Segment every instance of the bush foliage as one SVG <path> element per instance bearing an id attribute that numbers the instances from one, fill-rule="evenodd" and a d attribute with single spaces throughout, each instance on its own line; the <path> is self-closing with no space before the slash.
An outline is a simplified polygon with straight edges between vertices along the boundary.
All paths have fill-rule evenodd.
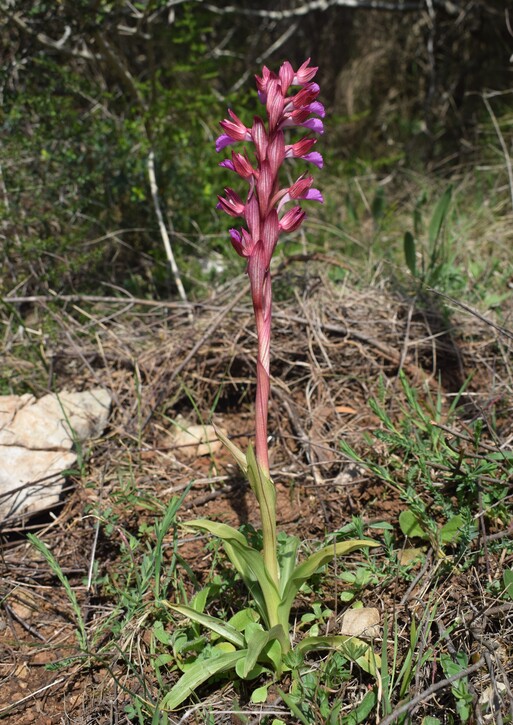
<path id="1" fill-rule="evenodd" d="M 340 158 L 351 168 L 355 154 L 365 157 L 425 163 L 451 152 L 457 161 L 467 154 L 476 133 L 476 109 L 486 113 L 477 94 L 486 86 L 501 90 L 508 86 L 508 32 L 500 2 L 484 2 L 453 15 L 451 3 L 434 3 L 434 16 L 421 8 L 408 12 L 346 8 L 343 2 L 322 12 L 315 9 L 301 15 L 283 3 L 282 14 L 269 12 L 266 3 L 245 1 L 234 6 L 223 3 L 206 6 L 193 2 L 172 3 L 156 0 L 133 3 L 103 0 L 59 3 L 22 0 L 9 3 L 0 24 L 3 58 L 0 82 L 3 105 L 0 120 L 4 142 L 0 150 L 1 188 L 4 203 L 0 212 L 0 230 L 3 242 L 0 288 L 3 294 L 98 291 L 100 285 L 118 285 L 140 295 L 173 294 L 149 189 L 147 163 L 150 150 L 155 152 L 160 199 L 185 281 L 192 292 L 209 267 L 209 257 L 227 247 L 214 207 L 215 195 L 220 190 L 213 141 L 217 125 L 234 93 L 251 118 L 253 102 L 240 96 L 261 60 L 277 66 L 286 56 L 296 65 L 310 55 L 321 68 L 320 74 L 332 123 L 324 144 L 335 174 L 341 173 Z"/>

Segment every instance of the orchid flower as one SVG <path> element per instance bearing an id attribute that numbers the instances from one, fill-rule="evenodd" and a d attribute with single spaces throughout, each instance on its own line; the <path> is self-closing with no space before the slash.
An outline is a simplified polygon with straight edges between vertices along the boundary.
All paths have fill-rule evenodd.
<path id="1" fill-rule="evenodd" d="M 321 193 L 312 186 L 312 176 L 301 176 L 288 188 L 280 188 L 279 171 L 285 159 L 302 159 L 322 168 L 322 156 L 311 149 L 317 141 L 310 134 L 291 144 L 285 144 L 284 128 L 305 128 L 314 133 L 323 133 L 324 107 L 317 100 L 319 86 L 312 81 L 318 67 L 311 67 L 309 59 L 295 72 L 289 62 L 284 62 L 277 75 L 264 66 L 261 77 L 255 76 L 260 101 L 266 105 L 267 126 L 260 116 L 255 117 L 251 128 L 246 127 L 233 111 L 229 110 L 229 118 L 220 122 L 223 132 L 216 141 L 216 150 L 220 151 L 228 146 L 241 142 L 254 143 L 255 164 L 251 163 L 247 153 L 232 152 L 231 158 L 221 162 L 220 166 L 234 172 L 248 183 L 249 187 L 245 202 L 229 187 L 225 189 L 225 197 L 220 196 L 218 207 L 233 217 L 243 217 L 246 227 L 230 230 L 231 242 L 237 253 L 247 258 L 250 283 L 258 336 L 255 455 L 264 474 L 269 475 L 269 464 L 267 438 L 268 403 L 270 383 L 270 342 L 272 297 L 270 263 L 280 235 L 298 229 L 306 215 L 299 204 L 287 210 L 284 206 L 290 201 L 306 200 L 323 201 Z M 296 94 L 289 92 L 293 86 L 301 87 Z"/>
<path id="2" fill-rule="evenodd" d="M 255 414 L 255 451 L 256 471 L 248 475 L 259 504 L 262 518 L 264 560 L 272 578 L 277 582 L 279 576 L 276 555 L 275 489 L 270 479 L 268 445 L 268 408 L 270 389 L 270 353 L 272 298 L 270 262 L 281 234 L 297 230 L 305 218 L 305 213 L 297 201 L 304 200 L 323 202 L 322 194 L 312 186 L 314 178 L 303 173 L 290 187 L 280 187 L 279 172 L 285 159 L 302 159 L 322 169 L 323 161 L 321 154 L 311 150 L 317 141 L 312 134 L 323 134 L 324 107 L 317 99 L 320 88 L 312 81 L 318 67 L 311 67 L 309 59 L 295 72 L 289 62 L 284 62 L 277 75 L 264 66 L 261 77 L 255 76 L 259 99 L 266 106 L 267 123 L 259 116 L 255 116 L 251 128 L 245 126 L 233 111 L 228 110 L 229 118 L 219 122 L 223 132 L 216 140 L 217 152 L 240 142 L 253 143 L 255 162 L 251 162 L 246 150 L 242 153 L 232 151 L 231 158 L 221 162 L 220 166 L 234 172 L 249 185 L 245 201 L 230 187 L 225 188 L 225 196 L 219 196 L 217 207 L 232 217 L 241 217 L 246 224 L 239 229 L 230 229 L 231 242 L 237 254 L 246 258 L 258 338 L 257 379 Z M 285 144 L 285 129 L 306 128 L 310 133 L 292 144 Z M 296 203 L 292 208 L 284 209 L 289 202 Z M 290 91 L 295 85 L 300 87 L 296 93 Z"/>

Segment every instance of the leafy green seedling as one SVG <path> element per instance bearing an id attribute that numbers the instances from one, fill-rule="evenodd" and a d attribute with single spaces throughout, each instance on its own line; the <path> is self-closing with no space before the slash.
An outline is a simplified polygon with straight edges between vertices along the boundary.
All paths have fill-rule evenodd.
<path id="1" fill-rule="evenodd" d="M 429 541 L 437 553 L 441 553 L 446 545 L 456 543 L 461 536 L 464 523 L 463 517 L 459 514 L 454 515 L 443 525 L 437 528 L 434 534 L 432 532 L 411 510 L 408 509 L 401 512 L 399 516 L 399 523 L 402 533 L 409 538 L 419 538 L 423 540 Z"/>

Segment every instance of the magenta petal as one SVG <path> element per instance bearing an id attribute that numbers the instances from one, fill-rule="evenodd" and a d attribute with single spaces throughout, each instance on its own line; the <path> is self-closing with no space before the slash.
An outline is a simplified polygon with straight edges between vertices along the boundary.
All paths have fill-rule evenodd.
<path id="1" fill-rule="evenodd" d="M 324 130 L 323 124 L 321 120 L 317 118 L 313 118 L 305 121 L 298 125 L 300 125 L 313 131 L 320 134 L 323 134 Z"/>
<path id="2" fill-rule="evenodd" d="M 314 113 L 322 118 L 324 118 L 325 114 L 325 109 L 322 103 L 318 101 L 314 101 L 309 105 L 309 109 L 310 113 Z"/>
<path id="3" fill-rule="evenodd" d="M 321 193 L 318 189 L 309 189 L 301 198 L 309 200 L 311 200 L 321 203 L 325 202 Z"/>
<path id="4" fill-rule="evenodd" d="M 236 143 L 236 141 L 232 138 L 226 134 L 221 134 L 216 140 L 215 147 L 217 152 L 220 152 L 224 148 L 229 145 Z"/>
<path id="5" fill-rule="evenodd" d="M 242 236 L 240 232 L 232 227 L 229 231 L 231 242 L 235 250 L 240 256 L 244 256 L 244 251 L 243 247 Z"/>
<path id="6" fill-rule="evenodd" d="M 324 168 L 323 167 L 323 158 L 321 154 L 317 152 L 310 152 L 310 153 L 303 155 L 301 158 L 315 165 L 320 169 Z"/>
<path id="7" fill-rule="evenodd" d="M 218 164 L 221 167 L 226 168 L 232 171 L 235 171 L 234 165 L 232 161 L 230 159 L 226 159 L 224 160 Z"/>

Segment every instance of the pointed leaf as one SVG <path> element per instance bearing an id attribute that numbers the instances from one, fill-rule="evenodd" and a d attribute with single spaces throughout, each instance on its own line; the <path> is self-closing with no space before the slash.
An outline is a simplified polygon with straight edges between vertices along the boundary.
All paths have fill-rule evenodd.
<path id="1" fill-rule="evenodd" d="M 266 509 L 270 519 L 275 521 L 275 508 L 276 492 L 274 484 L 270 478 L 263 472 L 256 459 L 253 447 L 249 445 L 247 453 L 247 461 L 248 465 L 247 472 L 248 479 L 251 487 L 256 496 L 261 508 Z M 263 514 L 267 513 L 264 509 Z"/>
<path id="2" fill-rule="evenodd" d="M 210 521 L 206 519 L 197 519 L 183 523 L 182 526 L 206 531 L 221 538 L 226 552 L 235 567 L 255 600 L 260 614 L 268 627 L 273 626 L 272 616 L 277 610 L 279 603 L 279 594 L 264 564 L 261 553 L 248 545 L 246 537 L 240 532 L 228 525 Z"/>
<path id="3" fill-rule="evenodd" d="M 234 539 L 243 544 L 248 545 L 246 537 L 238 530 L 226 524 L 212 521 L 208 519 L 194 519 L 184 522 L 180 522 L 180 526 L 188 528 L 192 528 L 206 531 L 222 539 Z"/>
<path id="4" fill-rule="evenodd" d="M 237 651 L 237 652 L 222 654 L 211 659 L 198 661 L 185 673 L 179 679 L 172 688 L 165 696 L 159 704 L 158 709 L 170 711 L 174 710 L 202 684 L 215 675 L 235 668 L 238 661 L 244 658 L 247 654 L 247 650 Z"/>
<path id="5" fill-rule="evenodd" d="M 428 236 L 431 247 L 436 243 L 439 237 L 441 229 L 447 214 L 450 205 L 452 194 L 452 186 L 449 186 L 439 200 L 433 213 L 429 226 Z"/>
<path id="6" fill-rule="evenodd" d="M 233 540 L 239 541 L 242 545 L 248 545 L 246 537 L 238 530 L 228 525 L 211 521 L 207 519 L 197 519 L 181 523 L 181 526 L 200 530 L 201 531 L 206 531 L 220 538 L 224 543 L 225 549 L 227 554 L 235 568 L 242 577 L 244 577 L 243 571 L 244 567 L 243 563 L 239 558 L 236 553 L 230 545 L 229 542 Z"/>
<path id="7" fill-rule="evenodd" d="M 439 532 L 439 538 L 442 544 L 451 543 L 456 542 L 462 533 L 462 529 L 464 525 L 464 521 L 461 515 L 457 514 L 449 519 L 441 528 Z"/>
<path id="8" fill-rule="evenodd" d="M 228 620 L 228 624 L 235 628 L 237 631 L 242 632 L 244 631 L 248 624 L 258 622 L 259 616 L 257 612 L 253 609 L 250 608 L 246 608 L 237 612 Z"/>
<path id="9" fill-rule="evenodd" d="M 251 669 L 245 671 L 245 664 L 247 660 L 247 655 L 245 659 L 239 660 L 236 664 L 235 669 L 236 673 L 240 679 L 251 680 L 256 678 L 260 676 L 266 669 L 266 668 L 258 664 Z"/>
<path id="10" fill-rule="evenodd" d="M 281 628 L 281 632 L 278 632 L 278 637 L 275 639 L 266 647 L 265 656 L 273 665 L 275 673 L 281 672 L 285 669 L 290 669 L 284 665 L 283 657 L 286 650 L 291 651 L 288 648 L 284 649 L 280 643 L 286 639 L 288 644 L 288 636 L 280 625 L 276 625 Z"/>
<path id="11" fill-rule="evenodd" d="M 252 693 L 250 698 L 250 702 L 254 704 L 261 704 L 267 702 L 268 692 L 268 685 L 263 685 L 263 686 L 256 688 Z"/>
<path id="12" fill-rule="evenodd" d="M 169 608 L 183 615 L 216 633 L 240 649 L 245 646 L 245 638 L 237 629 L 221 620 L 206 614 L 198 612 L 194 609 L 185 605 L 175 605 L 167 603 Z"/>
<path id="13" fill-rule="evenodd" d="M 376 677 L 377 669 L 380 665 L 380 657 L 375 653 L 370 645 L 363 641 L 355 637 L 342 635 L 309 637 L 302 640 L 295 648 L 304 654 L 311 651 L 316 651 L 330 649 L 338 650 L 349 659 L 357 664 L 365 671 Z"/>
<path id="14" fill-rule="evenodd" d="M 209 584 L 195 594 L 191 601 L 191 606 L 198 612 L 203 612 L 205 608 L 211 588 Z"/>
<path id="15" fill-rule="evenodd" d="M 403 243 L 405 260 L 409 270 L 415 278 L 417 273 L 416 268 L 416 244 L 415 239 L 410 231 L 406 231 L 404 235 L 404 239 Z"/>
<path id="16" fill-rule="evenodd" d="M 246 456 L 241 449 L 228 439 L 220 429 L 214 425 L 213 425 L 216 435 L 222 443 L 225 446 L 239 466 L 244 474 L 248 473 L 247 472 L 247 463 Z"/>
<path id="17" fill-rule="evenodd" d="M 256 624 L 247 628 L 246 635 L 248 654 L 244 661 L 243 676 L 241 677 L 246 678 L 248 674 L 256 665 L 265 647 L 271 642 L 278 639 L 283 636 L 283 629 L 280 624 L 267 631 L 263 630 L 259 625 Z"/>
<path id="18" fill-rule="evenodd" d="M 296 567 L 285 586 L 279 608 L 279 620 L 284 626 L 288 626 L 289 615 L 291 606 L 300 587 L 305 582 L 322 567 L 331 561 L 336 557 L 346 555 L 357 549 L 364 547 L 372 547 L 379 546 L 379 543 L 372 540 L 349 540 L 325 547 L 310 556 L 303 562 Z"/>
<path id="19" fill-rule="evenodd" d="M 296 565 L 297 554 L 300 544 L 300 539 L 295 536 L 288 536 L 286 543 L 279 555 L 280 573 L 280 594 L 282 595 Z"/>
<path id="20" fill-rule="evenodd" d="M 401 512 L 399 516 L 399 524 L 402 532 L 405 536 L 413 538 L 429 539 L 428 535 L 422 527 L 413 512 L 408 509 Z"/>

